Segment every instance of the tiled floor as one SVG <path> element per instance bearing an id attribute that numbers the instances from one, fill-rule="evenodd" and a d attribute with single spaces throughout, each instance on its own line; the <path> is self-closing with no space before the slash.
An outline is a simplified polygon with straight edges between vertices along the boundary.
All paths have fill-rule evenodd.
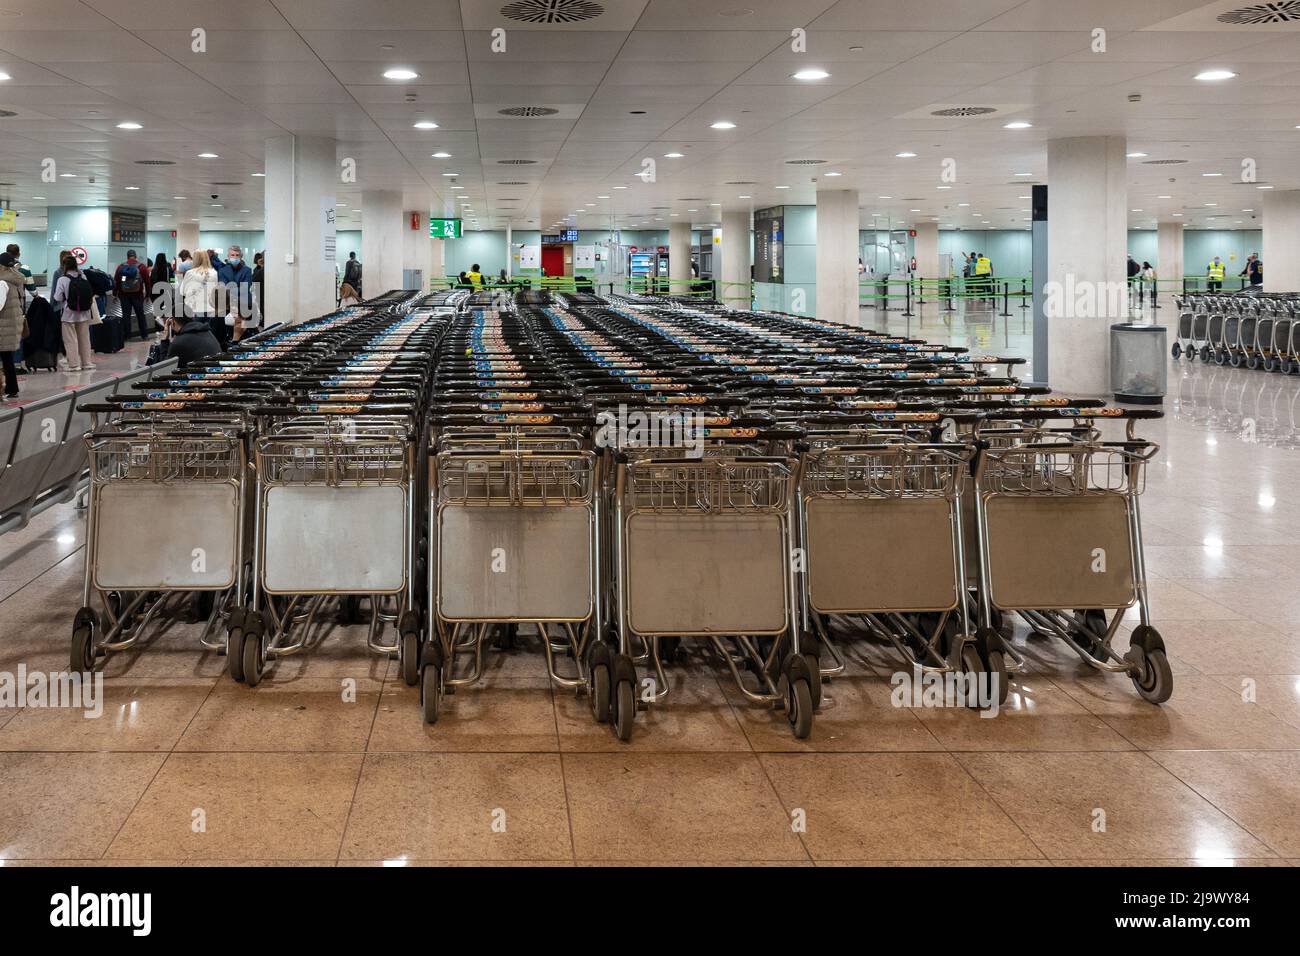
<path id="1" fill-rule="evenodd" d="M 988 720 L 966 710 L 894 707 L 890 698 L 894 656 L 874 644 L 849 643 L 850 674 L 830 684 L 811 739 L 795 742 L 782 715 L 747 705 L 701 652 L 672 667 L 673 698 L 640 718 L 628 746 L 591 721 L 585 701 L 547 686 L 536 641 L 490 659 L 491 680 L 451 697 L 436 727 L 421 723 L 416 694 L 397 679 L 396 666 L 367 654 L 360 629 L 337 627 L 315 653 L 283 661 L 252 691 L 225 677 L 222 657 L 199 649 L 194 625 L 178 624 L 148 647 L 110 658 L 103 718 L 57 709 L 0 710 L 0 860 L 15 864 L 54 860 L 135 863 L 315 862 L 325 864 L 550 863 L 698 863 L 839 864 L 866 861 L 929 864 L 1171 863 L 1285 865 L 1300 860 L 1300 602 L 1300 503 L 1285 491 L 1300 480 L 1300 379 L 1174 362 L 1168 418 L 1143 430 L 1163 445 L 1143 499 L 1154 618 L 1169 646 L 1176 681 L 1173 699 L 1160 708 L 1141 702 L 1125 678 L 1097 677 L 1058 645 L 1017 633 L 1027 663 L 1001 716 Z M 83 525 L 72 508 L 59 508 L 0 540 L 0 672 L 66 667 L 71 618 L 80 602 Z M 1027 343 L 1017 314 L 1009 328 L 969 315 L 950 330 L 956 339 L 1023 352 Z M 915 334 L 944 335 L 930 314 Z"/>

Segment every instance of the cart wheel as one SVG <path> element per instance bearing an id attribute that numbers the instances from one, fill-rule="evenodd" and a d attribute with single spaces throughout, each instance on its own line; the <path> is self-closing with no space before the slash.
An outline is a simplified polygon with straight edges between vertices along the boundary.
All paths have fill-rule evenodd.
<path id="1" fill-rule="evenodd" d="M 1107 631 L 1107 622 L 1104 610 L 1094 608 L 1075 611 L 1075 618 L 1080 630 L 1080 636 L 1089 654 L 1093 659 L 1101 661 L 1109 660 L 1109 656 L 1098 647 L 1098 635 L 1105 635 Z"/>
<path id="2" fill-rule="evenodd" d="M 243 654 L 244 632 L 241 626 L 236 626 L 229 629 L 227 636 L 227 643 L 226 652 L 228 672 L 231 678 L 237 682 L 243 682 Z"/>
<path id="3" fill-rule="evenodd" d="M 341 600 L 339 609 L 340 623 L 344 625 L 353 625 L 361 623 L 361 595 L 349 594 Z"/>
<path id="4" fill-rule="evenodd" d="M 1203 363 L 1207 364 L 1215 357 L 1214 354 L 1209 346 L 1205 346 L 1200 351 L 1200 357 Z"/>
<path id="5" fill-rule="evenodd" d="M 590 704 L 593 716 L 597 723 L 606 723 L 610 716 L 610 680 L 608 667 L 602 663 L 591 667 L 589 679 L 589 690 Z"/>
<path id="6" fill-rule="evenodd" d="M 1248 369 L 1253 370 L 1257 369 L 1260 363 L 1258 354 L 1251 353 L 1245 357 L 1245 363 Z"/>
<path id="7" fill-rule="evenodd" d="M 402 678 L 406 686 L 415 686 L 419 681 L 419 635 L 413 631 L 406 631 L 401 636 L 399 648 L 399 665 Z"/>
<path id="8" fill-rule="evenodd" d="M 438 721 L 441 692 L 441 668 L 435 665 L 430 664 L 424 666 L 421 672 L 420 685 L 420 699 L 424 722 L 428 724 L 434 724 Z"/>
<path id="9" fill-rule="evenodd" d="M 1214 355 L 1214 360 L 1215 364 L 1221 366 L 1226 364 L 1229 356 L 1227 350 L 1221 349 L 1217 349 Z"/>
<path id="10" fill-rule="evenodd" d="M 800 740 L 806 739 L 811 732 L 813 717 L 813 706 L 811 690 L 808 681 L 802 678 L 797 678 L 789 684 L 787 696 L 787 718 L 792 728 L 793 736 Z"/>
<path id="11" fill-rule="evenodd" d="M 265 661 L 262 634 L 258 631 L 245 632 L 242 646 L 243 674 L 244 683 L 251 688 L 257 686 L 262 678 Z"/>
<path id="12" fill-rule="evenodd" d="M 93 635 L 93 628 L 88 624 L 84 623 L 74 628 L 71 644 L 70 655 L 70 668 L 72 672 L 77 673 L 93 671 L 95 662 L 95 653 Z"/>
<path id="13" fill-rule="evenodd" d="M 213 591 L 198 591 L 193 594 L 191 606 L 192 623 L 201 623 L 207 621 L 211 614 L 215 596 Z"/>
<path id="14" fill-rule="evenodd" d="M 628 741 L 631 737 L 636 708 L 633 684 L 629 681 L 620 681 L 617 686 L 613 706 L 613 717 L 616 735 L 620 741 Z"/>
<path id="15" fill-rule="evenodd" d="M 1179 343 L 1175 342 L 1171 349 L 1171 353 L 1174 359 L 1178 359 L 1182 353 L 1182 349 Z"/>
<path id="16" fill-rule="evenodd" d="M 1263 367 L 1266 372 L 1274 372 L 1278 367 L 1278 363 L 1274 357 L 1270 356 L 1263 359 Z"/>
<path id="17" fill-rule="evenodd" d="M 984 663 L 974 642 L 968 640 L 962 646 L 957 659 L 959 663 L 959 673 L 978 680 L 981 674 L 985 673 Z M 967 706 L 974 709 L 979 709 L 979 694 L 972 694 L 966 701 Z"/>
<path id="18" fill-rule="evenodd" d="M 494 647 L 501 650 L 511 650 L 516 648 L 517 642 L 518 624 L 496 625 L 493 645 Z"/>
<path id="19" fill-rule="evenodd" d="M 991 680 L 996 681 L 997 701 L 999 705 L 1005 704 L 1009 694 L 1009 676 L 1006 665 L 1004 652 L 1000 650 L 993 650 L 988 652 L 988 670 Z"/>
<path id="20" fill-rule="evenodd" d="M 1229 364 L 1234 368 L 1238 368 L 1241 366 L 1243 357 L 1239 351 L 1230 351 L 1228 358 Z"/>
<path id="21" fill-rule="evenodd" d="M 809 682 L 810 698 L 813 710 L 819 710 L 823 700 L 820 660 L 818 655 L 806 653 L 803 656 L 811 677 Z"/>
<path id="22" fill-rule="evenodd" d="M 1130 672 L 1130 677 L 1139 695 L 1147 701 L 1158 704 L 1168 700 L 1172 692 L 1172 672 L 1163 648 L 1144 652 L 1140 647 L 1132 646 L 1124 657 L 1134 665 L 1134 670 Z"/>

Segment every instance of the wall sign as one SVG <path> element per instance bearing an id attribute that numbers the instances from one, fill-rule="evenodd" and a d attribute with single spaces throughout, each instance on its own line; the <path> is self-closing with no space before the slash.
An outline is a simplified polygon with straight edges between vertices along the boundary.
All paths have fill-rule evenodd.
<path id="1" fill-rule="evenodd" d="M 322 234 L 322 261 L 333 267 L 336 260 L 336 213 L 334 199 L 330 197 L 321 198 Z"/>
<path id="2" fill-rule="evenodd" d="M 430 225 L 430 237 L 435 238 L 462 238 L 463 234 L 462 220 L 458 218 L 454 219 L 436 219 L 431 217 L 429 221 Z"/>
<path id="3" fill-rule="evenodd" d="M 146 243 L 147 221 L 145 214 L 140 212 L 114 209 L 110 211 L 110 242 L 117 244 L 142 244 Z"/>
<path id="4" fill-rule="evenodd" d="M 88 259 L 88 253 L 85 248 L 77 246 L 72 248 L 70 252 L 75 258 L 79 266 L 80 265 L 84 265 Z"/>
<path id="5" fill-rule="evenodd" d="M 784 206 L 766 208 L 754 212 L 754 280 L 761 282 L 783 283 L 783 250 Z"/>

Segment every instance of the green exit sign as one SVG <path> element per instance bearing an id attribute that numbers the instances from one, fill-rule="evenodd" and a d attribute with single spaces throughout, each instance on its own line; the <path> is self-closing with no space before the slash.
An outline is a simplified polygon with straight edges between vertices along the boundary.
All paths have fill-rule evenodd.
<path id="1" fill-rule="evenodd" d="M 458 218 L 452 219 L 442 219 L 430 218 L 430 236 L 436 238 L 462 238 L 462 220 Z"/>

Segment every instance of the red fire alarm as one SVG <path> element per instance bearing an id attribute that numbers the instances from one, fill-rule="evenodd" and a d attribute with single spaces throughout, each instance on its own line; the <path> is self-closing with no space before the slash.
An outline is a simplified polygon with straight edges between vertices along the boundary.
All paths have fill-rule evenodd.
<path id="1" fill-rule="evenodd" d="M 419 231 L 420 227 L 420 214 L 417 212 L 410 212 L 410 227 L 412 231 Z"/>
<path id="2" fill-rule="evenodd" d="M 908 232 L 909 237 L 915 238 L 917 235 L 917 231 L 914 229 L 909 229 Z"/>
<path id="3" fill-rule="evenodd" d="M 171 232 L 171 236 L 172 238 L 176 238 L 178 234 L 176 230 L 172 230 Z"/>

